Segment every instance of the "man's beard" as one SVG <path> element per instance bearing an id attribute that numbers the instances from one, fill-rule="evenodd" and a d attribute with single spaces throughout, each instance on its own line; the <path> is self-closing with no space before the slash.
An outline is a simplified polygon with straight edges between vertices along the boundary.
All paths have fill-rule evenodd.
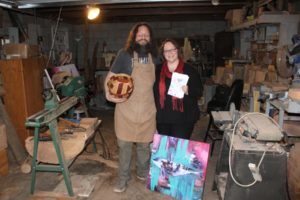
<path id="1" fill-rule="evenodd" d="M 138 44 L 140 43 L 135 42 L 134 45 L 134 51 L 136 51 L 140 56 L 141 54 L 144 55 L 150 53 L 151 51 L 150 43 L 148 41 L 146 44 L 142 45 Z"/>

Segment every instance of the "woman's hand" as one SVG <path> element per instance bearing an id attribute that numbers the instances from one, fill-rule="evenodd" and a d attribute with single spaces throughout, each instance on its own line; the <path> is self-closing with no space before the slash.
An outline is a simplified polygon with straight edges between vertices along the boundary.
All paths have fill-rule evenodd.
<path id="1" fill-rule="evenodd" d="M 182 86 L 182 90 L 186 96 L 187 94 L 188 96 L 188 87 L 189 86 L 186 85 Z"/>

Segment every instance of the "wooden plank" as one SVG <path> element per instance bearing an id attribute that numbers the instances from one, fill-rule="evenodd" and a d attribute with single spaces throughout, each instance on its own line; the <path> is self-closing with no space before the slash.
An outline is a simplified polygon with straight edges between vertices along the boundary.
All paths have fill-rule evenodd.
<path id="1" fill-rule="evenodd" d="M 254 90 L 253 93 L 253 102 L 254 106 L 253 104 L 254 112 L 260 112 L 260 102 L 258 100 L 260 93 L 259 91 Z"/>
<path id="2" fill-rule="evenodd" d="M 1 101 L 0 103 L 0 117 L 3 121 L 6 127 L 7 135 L 7 141 L 9 148 L 17 161 L 20 164 L 24 161 L 26 157 L 25 150 L 22 145 L 18 136 L 16 130 L 11 121 Z"/>
<path id="3" fill-rule="evenodd" d="M 83 197 L 88 198 L 94 189 L 97 182 L 99 182 L 99 177 L 97 174 L 81 175 L 76 174 L 72 174 L 70 178 L 71 180 L 74 193 L 79 197 Z M 65 182 L 66 181 L 62 180 L 61 181 L 54 190 L 54 192 L 61 193 L 65 193 L 66 191 L 66 187 Z"/>
<path id="4" fill-rule="evenodd" d="M 43 71 L 45 67 L 42 63 L 46 63 L 47 62 L 43 62 L 43 57 L 39 58 L 32 58 L 24 59 L 22 60 L 23 64 L 23 74 L 25 95 L 26 117 L 30 116 L 43 109 L 44 105 L 44 102 L 42 94 L 43 90 Z"/>
<path id="5" fill-rule="evenodd" d="M 41 63 L 43 58 L 39 58 L 18 59 L 8 60 L 0 60 L 0 69 L 2 77 L 3 85 L 5 90 L 4 101 L 4 105 L 7 112 L 20 138 L 23 145 L 26 138 L 33 133 L 25 127 L 25 121 L 27 117 L 43 109 L 43 100 L 42 95 L 43 85 L 42 79 L 43 67 Z"/>
<path id="6" fill-rule="evenodd" d="M 12 119 L 13 126 L 15 127 L 16 131 L 20 138 L 24 146 L 24 140 L 27 138 L 28 134 L 26 130 L 24 125 L 26 112 L 25 103 L 24 105 L 26 93 L 25 95 L 24 86 L 22 71 L 23 66 L 21 60 L 22 59 L 16 59 L 12 60 L 4 60 L 0 61 L 0 68 L 2 76 L 3 84 L 5 90 L 4 101 L 4 105 L 10 119 Z"/>
<path id="7" fill-rule="evenodd" d="M 6 127 L 4 123 L 0 120 L 0 150 L 7 148 L 7 140 Z"/>
<path id="8" fill-rule="evenodd" d="M 82 118 L 80 123 L 80 127 L 84 128 L 86 130 L 82 132 L 75 131 L 71 134 L 63 134 L 61 137 L 61 143 L 64 154 L 65 160 L 69 161 L 73 159 L 85 148 L 86 142 L 95 132 L 95 130 L 102 121 L 95 118 Z M 55 148 L 52 141 L 39 141 L 37 160 L 41 162 L 47 163 L 58 164 L 58 160 Z M 25 142 L 25 146 L 29 154 L 32 156 L 34 146 L 34 142 L 33 137 L 28 137 Z"/>
<path id="9" fill-rule="evenodd" d="M 71 197 L 66 195 L 53 192 L 41 191 L 36 192 L 33 196 L 32 194 L 31 198 L 33 200 L 75 200 L 76 198 L 75 196 Z"/>
<path id="10" fill-rule="evenodd" d="M 6 149 L 2 149 L 1 151 L 0 149 L 0 176 L 4 176 L 8 174 L 9 170 L 8 162 L 7 151 Z"/>

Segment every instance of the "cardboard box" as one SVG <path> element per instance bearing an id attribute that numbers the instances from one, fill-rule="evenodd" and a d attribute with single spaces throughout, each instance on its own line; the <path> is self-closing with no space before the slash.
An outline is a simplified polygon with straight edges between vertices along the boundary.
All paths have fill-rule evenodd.
<path id="1" fill-rule="evenodd" d="M 37 45 L 19 44 L 5 44 L 3 47 L 3 52 L 7 59 L 20 58 L 26 58 L 38 56 L 40 55 L 39 48 L 39 46 Z"/>
<path id="2" fill-rule="evenodd" d="M 247 73 L 247 78 L 245 79 L 246 81 L 247 82 L 251 84 L 255 82 L 255 77 L 256 71 L 252 69 L 249 69 Z"/>
<path id="3" fill-rule="evenodd" d="M 263 70 L 256 70 L 255 75 L 255 83 L 260 83 L 264 81 L 265 81 L 266 74 L 267 72 Z"/>
<path id="4" fill-rule="evenodd" d="M 233 9 L 228 11 L 227 10 L 225 17 L 225 18 L 228 22 L 229 27 L 230 26 L 234 26 L 242 23 L 243 21 L 243 17 L 244 13 L 243 9 Z"/>
<path id="5" fill-rule="evenodd" d="M 277 81 L 277 72 L 268 71 L 266 75 L 266 81 Z"/>
<path id="6" fill-rule="evenodd" d="M 234 80 L 234 74 L 231 72 L 226 72 L 228 73 L 224 73 L 224 75 L 222 83 L 226 84 L 227 86 L 231 87 L 232 84 Z"/>
<path id="7" fill-rule="evenodd" d="M 234 66 L 233 70 L 234 74 L 234 79 L 242 79 L 243 81 L 244 77 L 244 66 L 242 66 L 236 65 L 238 66 Z"/>
<path id="8" fill-rule="evenodd" d="M 217 67 L 216 70 L 216 77 L 214 81 L 215 83 L 220 84 L 223 78 L 225 69 L 224 67 Z"/>
<path id="9" fill-rule="evenodd" d="M 7 148 L 7 139 L 6 128 L 5 124 L 4 124 L 0 122 L 0 150 Z"/>
<path id="10" fill-rule="evenodd" d="M 7 154 L 7 150 L 6 149 L 2 149 L 1 151 L 0 149 L 0 175 L 3 176 L 7 175 L 9 171 L 8 160 Z"/>
<path id="11" fill-rule="evenodd" d="M 245 82 L 243 88 L 243 94 L 245 95 L 249 95 L 250 91 L 251 85 L 250 83 Z"/>

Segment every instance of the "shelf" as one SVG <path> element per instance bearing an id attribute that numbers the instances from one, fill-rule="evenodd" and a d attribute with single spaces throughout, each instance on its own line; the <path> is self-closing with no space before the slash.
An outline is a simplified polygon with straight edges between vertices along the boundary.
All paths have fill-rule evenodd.
<path id="1" fill-rule="evenodd" d="M 259 53 L 257 52 L 270 52 L 268 53 L 273 52 L 277 52 L 274 50 L 260 49 L 258 50 L 250 50 L 250 51 L 255 53 L 255 52 Z"/>
<path id="2" fill-rule="evenodd" d="M 240 59 L 225 57 L 224 57 L 221 59 L 228 60 L 229 60 L 233 63 L 247 63 L 245 64 L 250 63 L 253 61 L 250 60 Z"/>
<path id="3" fill-rule="evenodd" d="M 261 15 L 257 18 L 253 20 L 249 21 L 233 26 L 229 28 L 229 31 L 236 31 L 249 28 L 250 27 L 260 24 L 273 24 L 288 23 L 295 22 L 293 23 L 298 23 L 300 18 L 300 15 L 298 14 L 274 14 L 266 12 L 265 13 Z"/>
<path id="4" fill-rule="evenodd" d="M 251 40 L 250 42 L 258 44 L 271 44 L 278 43 L 278 40 L 272 40 L 274 41 L 270 40 L 272 41 L 266 41 L 268 40 L 263 41 Z"/>

